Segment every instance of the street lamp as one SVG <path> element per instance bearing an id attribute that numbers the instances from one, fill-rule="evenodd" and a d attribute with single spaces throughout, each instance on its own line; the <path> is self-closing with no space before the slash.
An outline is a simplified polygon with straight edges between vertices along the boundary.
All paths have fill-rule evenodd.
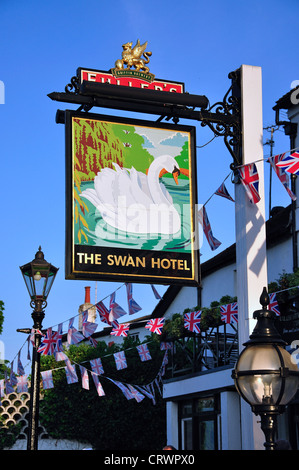
<path id="1" fill-rule="evenodd" d="M 284 412 L 286 406 L 296 394 L 299 384 L 299 372 L 297 364 L 293 361 L 291 356 L 284 348 L 286 344 L 277 331 L 274 324 L 275 313 L 266 309 L 270 300 L 265 287 L 259 300 L 263 308 L 254 312 L 253 317 L 258 320 L 249 340 L 244 344 L 245 348 L 241 353 L 232 374 L 237 391 L 244 400 L 251 405 L 252 411 L 261 417 L 261 427 L 265 435 L 266 441 L 264 445 L 266 450 L 275 450 L 276 415 Z"/>
<path id="2" fill-rule="evenodd" d="M 34 345 L 32 357 L 32 370 L 31 377 L 30 400 L 29 426 L 27 446 L 27 450 L 37 450 L 38 442 L 39 397 L 40 391 L 40 355 L 37 351 L 40 345 L 41 339 L 40 333 L 42 326 L 42 322 L 45 315 L 44 310 L 47 304 L 47 298 L 57 273 L 58 269 L 46 261 L 40 247 L 32 261 L 20 267 L 23 276 L 31 299 L 30 305 L 33 309 L 32 315 L 34 333 Z"/>

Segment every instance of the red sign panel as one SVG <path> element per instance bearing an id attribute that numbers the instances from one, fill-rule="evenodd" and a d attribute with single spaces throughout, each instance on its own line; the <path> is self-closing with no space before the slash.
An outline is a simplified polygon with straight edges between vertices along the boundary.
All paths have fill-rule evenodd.
<path id="1" fill-rule="evenodd" d="M 180 93 L 184 93 L 184 84 L 180 82 L 174 82 L 155 79 L 154 75 L 150 73 L 141 72 L 134 70 L 129 70 L 125 69 L 123 70 L 111 69 L 111 72 L 99 71 L 100 70 L 78 68 L 77 73 L 80 83 L 86 81 L 102 83 L 106 83 L 114 85 L 119 85 L 152 90 L 161 91 Z"/>

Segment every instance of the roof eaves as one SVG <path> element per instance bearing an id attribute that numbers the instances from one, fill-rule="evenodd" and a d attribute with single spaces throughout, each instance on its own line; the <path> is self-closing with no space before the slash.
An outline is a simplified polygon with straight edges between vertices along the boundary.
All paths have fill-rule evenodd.
<path id="1" fill-rule="evenodd" d="M 285 109 L 289 109 L 293 107 L 295 104 L 292 102 L 291 97 L 295 90 L 299 89 L 299 86 L 298 86 L 294 88 L 293 88 L 279 99 L 277 100 L 275 105 L 273 108 L 273 110 Z"/>

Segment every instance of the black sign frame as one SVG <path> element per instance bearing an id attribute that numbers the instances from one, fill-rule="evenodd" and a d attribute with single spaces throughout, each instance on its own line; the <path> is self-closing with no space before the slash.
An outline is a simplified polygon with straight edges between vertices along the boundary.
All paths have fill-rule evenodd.
<path id="1" fill-rule="evenodd" d="M 199 242 L 197 210 L 197 183 L 195 130 L 194 126 L 179 125 L 128 118 L 65 110 L 66 163 L 66 226 L 65 279 L 91 280 L 98 281 L 131 282 L 147 284 L 177 284 L 198 286 L 200 282 Z M 181 131 L 189 134 L 189 167 L 191 171 L 190 188 L 190 215 L 192 234 L 193 238 L 190 242 L 193 248 L 190 252 L 163 251 L 135 249 L 132 250 L 82 244 L 75 244 L 74 227 L 75 214 L 74 207 L 74 186 L 73 123 L 76 118 L 88 120 L 92 120 L 136 126 L 141 126 L 165 130 Z"/>

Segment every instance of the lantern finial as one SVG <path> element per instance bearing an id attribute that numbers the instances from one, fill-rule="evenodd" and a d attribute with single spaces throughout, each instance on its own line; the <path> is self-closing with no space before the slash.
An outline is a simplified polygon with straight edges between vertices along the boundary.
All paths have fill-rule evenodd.
<path id="1" fill-rule="evenodd" d="M 260 297 L 260 303 L 262 306 L 263 310 L 266 310 L 270 302 L 268 293 L 266 287 L 264 287 L 262 293 Z"/>

